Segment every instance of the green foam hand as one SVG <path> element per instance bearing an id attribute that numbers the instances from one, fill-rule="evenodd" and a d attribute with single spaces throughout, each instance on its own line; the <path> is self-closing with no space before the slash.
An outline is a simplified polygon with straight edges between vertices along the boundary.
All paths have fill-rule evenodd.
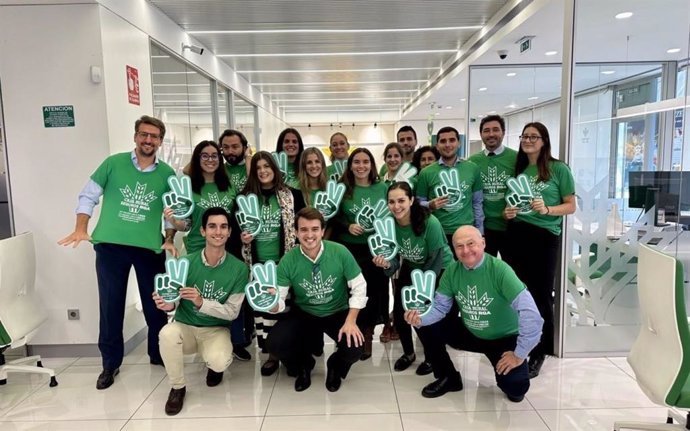
<path id="1" fill-rule="evenodd" d="M 325 220 L 328 220 L 334 216 L 337 212 L 346 190 L 345 184 L 330 180 L 327 183 L 326 191 L 319 191 L 315 194 L 314 201 L 314 207 L 321 212 Z"/>
<path id="2" fill-rule="evenodd" d="M 255 194 L 251 193 L 246 195 L 238 195 L 236 201 L 238 208 L 236 215 L 237 220 L 241 231 L 249 234 L 255 236 L 259 233 L 262 227 L 262 221 L 259 207 L 258 198 Z"/>
<path id="3" fill-rule="evenodd" d="M 281 152 L 277 153 L 271 153 L 284 179 L 287 179 L 288 173 L 288 157 L 285 152 Z"/>
<path id="4" fill-rule="evenodd" d="M 194 208 L 194 204 L 192 196 L 191 180 L 189 176 L 183 175 L 179 177 L 172 175 L 167 180 L 171 190 L 162 195 L 163 202 L 165 207 L 170 207 L 173 211 L 173 218 L 182 219 L 189 217 L 192 213 Z"/>
<path id="5" fill-rule="evenodd" d="M 376 219 L 374 222 L 374 228 L 375 234 L 371 235 L 367 238 L 369 249 L 373 257 L 380 256 L 389 261 L 395 258 L 399 250 L 399 247 L 396 240 L 395 223 L 392 216 L 388 216 L 382 219 Z"/>
<path id="6" fill-rule="evenodd" d="M 436 278 L 435 272 L 428 270 L 423 273 L 420 269 L 416 269 L 411 272 L 412 285 L 401 288 L 402 304 L 405 311 L 416 310 L 422 318 L 433 308 L 433 303 Z"/>
<path id="7" fill-rule="evenodd" d="M 411 179 L 418 173 L 417 169 L 408 162 L 404 162 L 393 179 L 393 181 L 398 182 L 406 182 L 411 185 L 412 185 Z"/>
<path id="8" fill-rule="evenodd" d="M 345 170 L 347 164 L 347 160 L 335 160 L 334 162 L 333 160 L 334 171 L 331 175 L 329 179 L 338 182 Z"/>
<path id="9" fill-rule="evenodd" d="M 372 208 L 370 205 L 364 205 L 355 217 L 355 222 L 363 228 L 365 232 L 374 232 L 374 221 L 390 215 L 386 200 L 382 199 L 377 202 L 376 206 Z"/>
<path id="10" fill-rule="evenodd" d="M 530 185 L 530 181 L 527 175 L 521 174 L 514 178 L 509 178 L 506 183 L 507 187 L 509 190 L 505 196 L 505 200 L 510 207 L 517 207 L 520 214 L 528 214 L 532 212 L 531 205 L 532 200 L 536 197 Z"/>
<path id="11" fill-rule="evenodd" d="M 447 204 L 442 208 L 448 211 L 455 211 L 461 208 L 461 204 L 463 196 L 457 171 L 454 168 L 449 170 L 444 170 L 440 172 L 439 177 L 441 181 L 440 185 L 436 186 L 435 191 L 436 196 L 448 196 Z"/>
<path id="12" fill-rule="evenodd" d="M 179 259 L 170 258 L 165 261 L 166 271 L 164 274 L 157 274 L 154 278 L 154 282 L 155 290 L 162 299 L 167 303 L 171 303 L 177 301 L 180 296 L 179 289 L 185 286 L 189 268 L 189 262 L 187 258 L 183 257 Z"/>
<path id="13" fill-rule="evenodd" d="M 279 295 L 276 282 L 277 278 L 277 268 L 274 261 L 270 260 L 262 264 L 254 264 L 251 269 L 252 276 L 252 280 L 246 285 L 245 290 L 246 297 L 251 307 L 255 310 L 262 312 L 267 312 L 275 307 L 279 300 Z"/>

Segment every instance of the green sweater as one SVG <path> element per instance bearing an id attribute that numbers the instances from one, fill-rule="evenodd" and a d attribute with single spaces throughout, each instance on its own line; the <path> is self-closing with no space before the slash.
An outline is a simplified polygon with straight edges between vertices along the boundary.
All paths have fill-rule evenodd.
<path id="1" fill-rule="evenodd" d="M 499 154 L 489 157 L 482 151 L 471 156 L 468 160 L 474 163 L 479 167 L 483 186 L 483 206 L 485 218 L 484 223 L 485 228 L 497 231 L 505 231 L 507 227 L 507 222 L 503 217 L 503 212 L 506 205 L 505 198 L 505 194 L 507 190 L 506 181 L 510 178 L 515 176 L 515 167 L 517 155 L 517 151 L 504 146 L 504 150 Z"/>
<path id="2" fill-rule="evenodd" d="M 209 208 L 214 207 L 220 207 L 226 210 L 230 215 L 233 208 L 235 193 L 234 189 L 230 188 L 227 191 L 221 192 L 215 183 L 207 183 L 203 185 L 200 194 L 193 193 L 194 209 L 191 218 L 191 226 L 189 232 L 184 239 L 185 247 L 188 254 L 202 249 L 205 245 L 205 240 L 200 231 L 203 213 Z"/>

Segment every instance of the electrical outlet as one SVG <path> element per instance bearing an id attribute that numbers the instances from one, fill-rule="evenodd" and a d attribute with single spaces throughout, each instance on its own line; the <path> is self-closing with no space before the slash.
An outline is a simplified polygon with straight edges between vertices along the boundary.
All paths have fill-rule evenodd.
<path id="1" fill-rule="evenodd" d="M 79 320 L 80 318 L 80 313 L 79 309 L 68 309 L 67 312 L 68 320 Z"/>

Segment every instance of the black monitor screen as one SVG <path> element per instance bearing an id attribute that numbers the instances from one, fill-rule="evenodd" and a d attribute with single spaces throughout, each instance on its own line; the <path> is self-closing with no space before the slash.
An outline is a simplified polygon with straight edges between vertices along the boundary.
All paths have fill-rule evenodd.
<path id="1" fill-rule="evenodd" d="M 678 209 L 685 211 L 690 211 L 690 172 L 686 171 L 634 171 L 629 173 L 629 199 L 628 206 L 631 208 L 643 208 L 648 209 L 652 205 L 658 205 L 659 208 L 664 208 L 667 214 L 678 214 Z"/>

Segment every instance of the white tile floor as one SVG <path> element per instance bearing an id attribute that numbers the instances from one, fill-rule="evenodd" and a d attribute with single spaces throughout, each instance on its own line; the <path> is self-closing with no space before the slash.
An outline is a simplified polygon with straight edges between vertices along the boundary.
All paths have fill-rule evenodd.
<path id="1" fill-rule="evenodd" d="M 355 364 L 339 392 L 331 393 L 324 388 L 325 365 L 322 357 L 313 372 L 312 387 L 300 394 L 293 391 L 294 379 L 286 376 L 283 369 L 273 377 L 260 376 L 258 361 L 232 363 L 221 386 L 210 388 L 205 386 L 205 366 L 191 355 L 185 368 L 188 379 L 187 395 L 183 411 L 174 418 L 167 417 L 163 410 L 169 388 L 163 367 L 149 366 L 144 343 L 127 356 L 114 385 L 106 391 L 95 390 L 95 380 L 100 371 L 99 360 L 92 358 L 45 358 L 44 365 L 55 369 L 60 386 L 49 388 L 45 376 L 11 374 L 7 385 L 0 387 L 0 430 L 166 430 L 235 430 L 282 430 L 470 430 L 611 430 L 615 420 L 644 420 L 664 422 L 666 410 L 651 403 L 639 389 L 624 358 L 582 359 L 548 359 L 541 375 L 532 381 L 532 386 L 524 401 L 516 404 L 508 401 L 496 387 L 489 363 L 483 356 L 452 351 L 452 355 L 464 379 L 464 390 L 431 400 L 421 397 L 419 390 L 433 378 L 415 376 L 414 367 L 402 373 L 392 371 L 392 364 L 401 352 L 397 341 L 385 345 L 375 342 L 373 359 Z M 327 344 L 326 355 L 332 351 L 332 344 Z"/>

